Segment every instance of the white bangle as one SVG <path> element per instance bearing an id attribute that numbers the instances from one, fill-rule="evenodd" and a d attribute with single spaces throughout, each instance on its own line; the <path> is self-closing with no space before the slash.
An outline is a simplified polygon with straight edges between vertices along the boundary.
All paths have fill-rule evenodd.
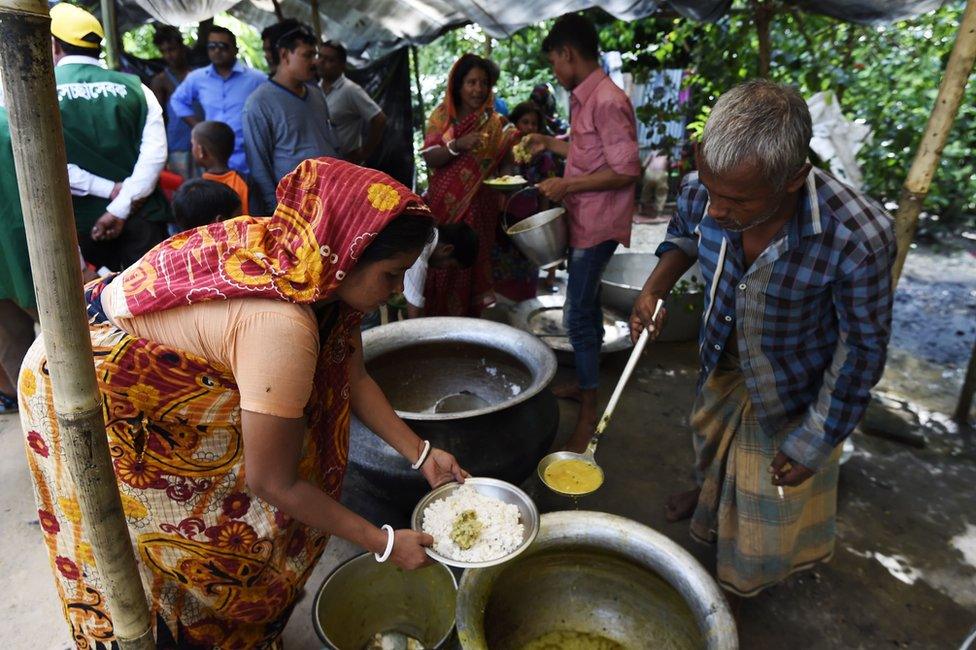
<path id="1" fill-rule="evenodd" d="M 455 150 L 453 146 L 456 140 L 452 140 L 446 144 L 446 148 L 449 153 L 450 154 L 455 157 L 459 156 L 460 152 Z"/>
<path id="2" fill-rule="evenodd" d="M 430 452 L 431 448 L 431 444 L 429 440 L 424 440 L 424 447 L 417 461 L 413 464 L 411 466 L 412 469 L 417 470 L 421 467 L 427 458 Z"/>
<path id="3" fill-rule="evenodd" d="M 394 529 L 390 525 L 386 524 L 380 528 L 387 531 L 388 537 L 386 548 L 382 555 L 374 552 L 374 556 L 377 562 L 382 563 L 388 559 L 392 552 L 395 539 Z"/>

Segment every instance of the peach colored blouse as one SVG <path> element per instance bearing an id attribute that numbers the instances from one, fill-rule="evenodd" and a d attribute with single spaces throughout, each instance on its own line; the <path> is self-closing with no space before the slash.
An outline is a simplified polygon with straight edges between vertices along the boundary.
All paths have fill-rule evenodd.
<path id="1" fill-rule="evenodd" d="M 229 368 L 239 387 L 241 409 L 286 418 L 300 418 L 311 394 L 312 382 L 319 351 L 318 323 L 310 306 L 257 298 L 243 298 L 199 303 L 138 316 L 129 316 L 125 305 L 121 282 L 112 282 L 102 294 L 102 306 L 109 319 L 127 333 L 201 356 L 209 361 Z"/>

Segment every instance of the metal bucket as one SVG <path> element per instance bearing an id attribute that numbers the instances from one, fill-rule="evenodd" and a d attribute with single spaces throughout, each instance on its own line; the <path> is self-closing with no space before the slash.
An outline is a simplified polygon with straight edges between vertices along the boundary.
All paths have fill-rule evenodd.
<path id="1" fill-rule="evenodd" d="M 426 648 L 442 648 L 454 630 L 457 583 L 450 569 L 439 563 L 414 571 L 403 571 L 390 562 L 378 563 L 370 552 L 344 562 L 328 576 L 319 589 L 312 608 L 313 624 L 317 634 L 326 647 L 341 650 L 358 650 L 364 648 L 378 634 L 401 634 L 414 638 Z"/>
<path id="2" fill-rule="evenodd" d="M 586 635 L 631 648 L 734 650 L 738 647 L 736 627 L 726 601 L 715 581 L 687 551 L 652 529 L 622 517 L 599 512 L 571 511 L 544 514 L 536 542 L 518 558 L 499 566 L 464 573 L 458 594 L 457 611 L 458 638 L 464 650 L 515 650 L 545 638 L 551 647 L 567 647 L 574 635 Z M 551 639 L 564 634 L 571 639 Z"/>
<path id="3" fill-rule="evenodd" d="M 522 254 L 537 266 L 544 267 L 555 264 L 565 259 L 568 242 L 568 228 L 564 208 L 554 208 L 536 214 L 520 221 L 512 226 L 505 225 L 505 231 Z"/>

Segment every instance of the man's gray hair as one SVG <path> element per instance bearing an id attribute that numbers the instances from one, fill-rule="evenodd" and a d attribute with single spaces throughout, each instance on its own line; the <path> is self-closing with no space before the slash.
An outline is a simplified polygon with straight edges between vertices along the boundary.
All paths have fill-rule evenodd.
<path id="1" fill-rule="evenodd" d="M 812 121 L 806 102 L 795 89 L 765 80 L 752 80 L 736 86 L 721 96 L 713 107 L 704 128 L 700 150 L 705 163 L 711 172 L 719 175 L 730 172 L 744 163 L 757 163 L 765 178 L 779 191 L 807 160 L 812 131 Z"/>

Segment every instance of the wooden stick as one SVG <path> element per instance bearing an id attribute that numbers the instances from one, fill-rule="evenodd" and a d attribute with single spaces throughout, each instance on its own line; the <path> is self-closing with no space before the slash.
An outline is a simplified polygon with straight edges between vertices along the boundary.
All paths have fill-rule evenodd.
<path id="1" fill-rule="evenodd" d="M 273 8 L 274 8 L 274 12 L 279 22 L 285 20 L 284 15 L 279 0 L 272 0 Z"/>
<path id="2" fill-rule="evenodd" d="M 155 649 L 150 615 L 136 563 L 108 449 L 100 395 L 96 381 L 77 251 L 77 239 L 66 173 L 66 157 L 61 118 L 56 97 L 50 39 L 50 19 L 46 0 L 0 0 L 0 38 L 4 51 L 0 61 L 20 197 L 57 420 L 67 467 L 77 494 L 85 535 L 90 542 L 117 640 L 123 650 Z"/>
<path id="3" fill-rule="evenodd" d="M 948 60 L 935 103 L 911 167 L 904 184 L 895 218 L 895 225 L 898 251 L 892 274 L 896 286 L 899 279 L 911 244 L 914 238 L 919 216 L 963 96 L 966 85 L 976 59 L 976 0 L 967 0 L 953 49 Z"/>
<path id="4" fill-rule="evenodd" d="M 319 11 L 319 4 L 318 0 L 310 0 L 310 4 L 312 25 L 317 42 L 322 42 L 322 34 L 321 17 Z"/>

